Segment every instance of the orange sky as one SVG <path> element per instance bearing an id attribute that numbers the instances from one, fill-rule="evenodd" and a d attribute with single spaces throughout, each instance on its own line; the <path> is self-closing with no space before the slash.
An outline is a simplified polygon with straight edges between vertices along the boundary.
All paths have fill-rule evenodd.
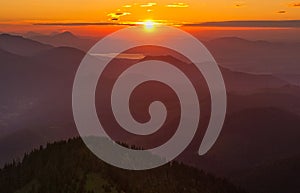
<path id="1" fill-rule="evenodd" d="M 11 0 L 7 1 L 1 1 L 0 12 L 0 22 L 4 23 L 11 22 L 92 22 L 107 22 L 114 19 L 114 22 L 132 22 L 150 19 L 175 22 L 189 22 L 187 23 L 210 21 L 239 20 L 263 20 L 294 19 L 300 19 L 300 1 L 282 0 L 263 1 L 258 0 L 188 0 L 180 2 L 167 0 L 153 1 L 141 1 L 125 0 L 121 1 L 111 0 L 109 1 L 105 0 Z"/>
<path id="2" fill-rule="evenodd" d="M 150 19 L 159 22 L 169 24 L 182 24 L 186 23 L 190 24 L 211 21 L 246 20 L 296 20 L 300 19 L 300 1 L 284 0 L 260 1 L 262 0 L 196 0 L 174 1 L 170 0 L 150 1 L 122 0 L 124 1 L 110 0 L 21 0 L 1 1 L 0 12 L 0 32 L 18 32 L 35 31 L 39 32 L 60 31 L 69 30 L 85 34 L 88 30 L 88 34 L 99 32 L 99 28 L 103 33 L 108 33 L 117 29 L 121 26 L 116 27 L 98 26 L 44 26 L 32 25 L 38 23 L 53 23 L 104 22 L 112 22 L 117 24 L 124 23 L 133 23 Z"/>

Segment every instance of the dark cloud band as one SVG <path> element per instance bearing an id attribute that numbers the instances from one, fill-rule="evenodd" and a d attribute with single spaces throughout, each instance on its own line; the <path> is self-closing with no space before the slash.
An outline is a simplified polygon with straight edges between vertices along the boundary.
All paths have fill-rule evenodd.
<path id="1" fill-rule="evenodd" d="M 258 20 L 254 21 L 227 21 L 215 22 L 193 23 L 184 24 L 180 23 L 174 23 L 174 25 L 197 27 L 264 27 L 269 28 L 267 27 L 284 28 L 300 28 L 300 20 L 279 20 L 275 21 L 267 20 Z M 33 25 L 41 25 L 62 26 L 110 26 L 114 25 L 127 26 L 134 26 L 138 24 L 131 23 L 109 22 L 96 22 L 94 23 L 36 23 Z"/>
<path id="2" fill-rule="evenodd" d="M 287 20 L 273 21 L 261 20 L 259 21 L 233 21 L 213 22 L 196 23 L 190 24 L 185 24 L 185 26 L 194 26 L 213 27 L 269 27 L 288 28 L 300 28 L 300 20 Z"/>

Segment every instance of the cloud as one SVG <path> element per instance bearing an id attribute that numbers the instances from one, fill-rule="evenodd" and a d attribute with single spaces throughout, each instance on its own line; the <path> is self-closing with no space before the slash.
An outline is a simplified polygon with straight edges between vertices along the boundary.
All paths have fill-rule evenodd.
<path id="1" fill-rule="evenodd" d="M 74 23 L 76 22 L 72 23 L 73 22 L 69 23 L 61 23 L 56 22 L 52 23 L 34 23 L 33 25 L 55 26 L 106 26 L 121 25 L 130 26 L 134 24 L 124 23 L 120 23 L 104 22 L 82 22 Z M 113 18 L 112 20 L 114 20 Z M 118 20 L 117 18 L 116 20 Z"/>
<path id="2" fill-rule="evenodd" d="M 156 4 L 158 3 L 151 2 L 146 4 L 141 4 L 140 7 L 150 7 L 158 5 Z"/>
<path id="3" fill-rule="evenodd" d="M 110 13 L 106 15 L 111 18 L 111 20 L 115 21 L 119 20 L 119 18 L 123 16 L 124 16 L 132 14 L 128 12 L 117 12 L 113 13 Z"/>
<path id="4" fill-rule="evenodd" d="M 284 10 L 283 10 L 281 10 L 276 13 L 280 14 L 284 14 L 288 12 Z"/>
<path id="5" fill-rule="evenodd" d="M 119 17 L 131 14 L 128 12 L 117 12 L 115 13 L 109 13 L 107 16 L 115 17 Z"/>
<path id="6" fill-rule="evenodd" d="M 300 20 L 280 20 L 276 21 L 270 20 L 259 20 L 251 21 L 253 20 L 243 21 L 231 21 L 215 22 L 193 23 L 167 23 L 167 21 L 163 20 L 161 21 L 156 21 L 162 23 L 166 23 L 169 25 L 192 26 L 191 27 L 195 26 L 196 27 L 246 27 L 273 28 L 300 28 Z M 133 22 L 99 22 L 90 23 L 86 22 L 86 23 L 82 22 L 82 23 L 78 22 L 80 23 L 35 23 L 32 25 L 38 25 L 69 26 L 110 26 L 115 25 L 130 26 L 134 26 L 138 25 L 137 23 Z"/>
<path id="7" fill-rule="evenodd" d="M 246 5 L 243 3 L 239 3 L 241 4 L 235 4 L 235 7 L 242 7 Z"/>
<path id="8" fill-rule="evenodd" d="M 174 4 L 170 4 L 166 5 L 166 7 L 173 8 L 185 8 L 189 7 L 189 5 L 184 3 L 172 3 Z"/>
<path id="9" fill-rule="evenodd" d="M 122 7 L 127 8 L 131 8 L 133 6 L 131 5 L 125 5 Z"/>
<path id="10" fill-rule="evenodd" d="M 238 8 L 246 6 L 246 5 L 245 1 L 241 0 L 238 0 L 234 2 L 234 7 Z"/>
<path id="11" fill-rule="evenodd" d="M 288 5 L 291 7 L 300 7 L 300 2 L 298 3 L 292 3 Z"/>

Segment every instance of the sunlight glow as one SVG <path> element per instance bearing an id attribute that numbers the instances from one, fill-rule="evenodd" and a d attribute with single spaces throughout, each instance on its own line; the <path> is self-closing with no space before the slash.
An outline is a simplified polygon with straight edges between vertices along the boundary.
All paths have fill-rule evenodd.
<path id="1" fill-rule="evenodd" d="M 147 31 L 152 31 L 154 28 L 156 24 L 155 22 L 151 20 L 148 20 L 144 22 L 143 23 L 144 26 Z"/>

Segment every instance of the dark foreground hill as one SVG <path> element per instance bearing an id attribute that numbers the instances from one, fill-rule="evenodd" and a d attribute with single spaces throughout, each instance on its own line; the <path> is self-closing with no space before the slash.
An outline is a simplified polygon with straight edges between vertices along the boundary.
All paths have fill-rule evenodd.
<path id="1" fill-rule="evenodd" d="M 188 166 L 175 162 L 156 169 L 144 171 L 129 171 L 116 168 L 108 165 L 101 161 L 87 150 L 80 139 L 72 139 L 72 140 L 48 144 L 46 148 L 41 147 L 39 150 L 35 150 L 28 155 L 25 155 L 23 161 L 20 163 L 15 162 L 6 166 L 0 170 L 0 188 L 1 192 L 10 193 L 35 193 L 39 192 L 48 193 L 88 193 L 92 192 L 97 193 L 107 192 L 150 193 L 168 193 L 182 193 L 186 192 L 191 193 L 239 193 L 243 191 L 235 187 L 224 179 L 218 179 L 204 172 Z"/>
<path id="2" fill-rule="evenodd" d="M 278 160 L 258 166 L 252 168 L 247 171 L 243 171 L 244 174 L 237 174 L 237 176 L 244 175 L 244 178 L 236 177 L 236 183 L 241 185 L 250 191 L 258 193 L 273 192 L 300 193 L 300 179 L 299 175 L 300 171 L 300 155 L 298 155 L 293 157 L 284 159 Z"/>

